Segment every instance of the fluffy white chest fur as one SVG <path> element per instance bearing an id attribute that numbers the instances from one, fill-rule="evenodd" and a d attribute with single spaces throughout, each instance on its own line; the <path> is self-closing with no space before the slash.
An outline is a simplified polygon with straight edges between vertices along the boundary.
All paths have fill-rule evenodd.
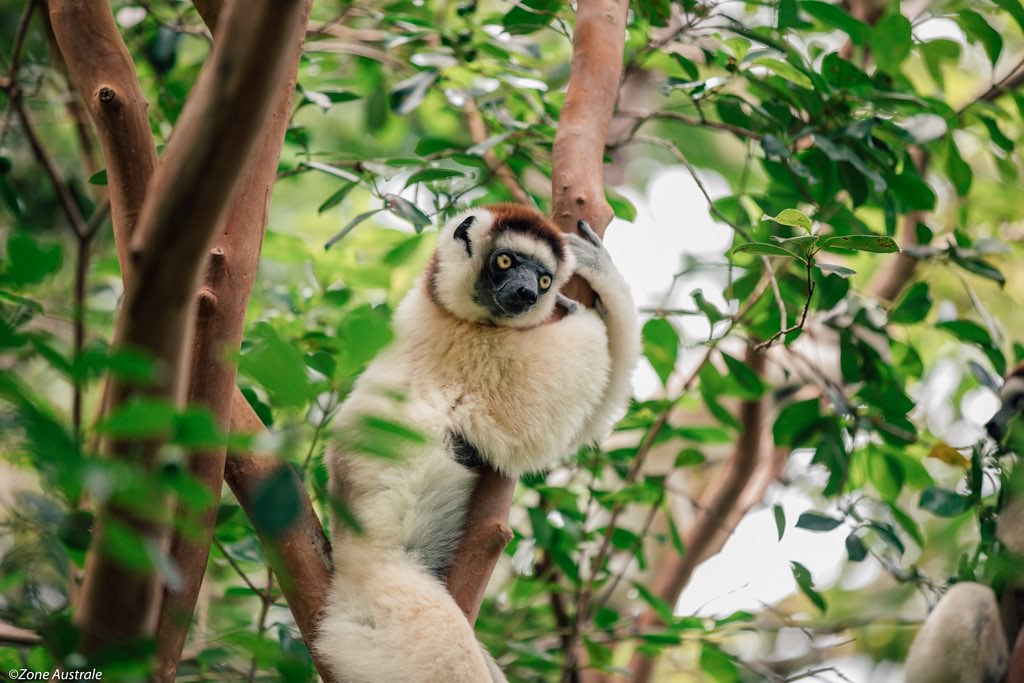
<path id="1" fill-rule="evenodd" d="M 334 533 L 334 582 L 317 648 L 344 681 L 504 681 L 504 675 L 475 641 L 472 630 L 440 581 L 463 530 L 467 503 L 480 468 L 486 464 L 512 477 L 548 468 L 603 436 L 629 396 L 629 375 L 638 350 L 635 310 L 624 282 L 596 240 L 565 239 L 540 214 L 518 207 L 500 206 L 468 212 L 452 220 L 442 232 L 433 264 L 398 308 L 394 322 L 395 340 L 360 377 L 335 421 L 336 437 L 328 455 L 332 493 L 355 514 L 364 528 L 360 534 L 338 525 Z M 600 298 L 602 313 L 566 302 L 567 314 L 550 322 L 559 288 L 574 271 L 588 279 Z M 400 458 L 380 457 L 382 439 L 401 450 Z M 399 437 L 390 436 L 380 425 L 398 425 Z"/>

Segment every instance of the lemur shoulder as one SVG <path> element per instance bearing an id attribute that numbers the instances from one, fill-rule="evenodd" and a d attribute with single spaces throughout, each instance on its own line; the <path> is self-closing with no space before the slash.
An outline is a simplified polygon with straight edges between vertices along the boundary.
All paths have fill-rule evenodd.
<path id="1" fill-rule="evenodd" d="M 443 577 L 464 527 L 467 504 L 480 468 L 485 464 L 511 477 L 547 469 L 605 436 L 629 399 L 631 372 L 640 349 L 636 311 L 628 287 L 595 234 L 581 221 L 579 235 L 565 235 L 539 212 L 511 204 L 467 210 L 445 224 L 429 267 L 395 312 L 393 341 L 362 374 L 336 417 L 334 442 L 328 453 L 331 493 L 346 504 L 363 525 L 362 534 L 337 524 L 334 530 L 334 578 L 323 625 L 315 646 L 342 681 L 435 681 L 476 683 L 506 679 L 475 638 L 472 629 L 443 585 Z M 423 443 L 407 443 L 398 461 L 365 454 L 368 421 L 384 416 L 421 434 Z M 574 272 L 587 280 L 599 299 L 595 309 L 583 307 L 558 294 Z"/>

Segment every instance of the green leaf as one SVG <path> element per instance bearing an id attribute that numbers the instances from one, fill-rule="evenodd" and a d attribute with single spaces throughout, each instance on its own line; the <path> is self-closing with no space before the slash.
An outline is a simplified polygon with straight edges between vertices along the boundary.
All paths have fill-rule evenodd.
<path id="1" fill-rule="evenodd" d="M 991 141 L 1005 151 L 1012 152 L 1015 147 L 1015 143 L 1003 133 L 998 124 L 994 119 L 986 116 L 979 116 L 979 118 L 988 131 Z"/>
<path id="2" fill-rule="evenodd" d="M 465 176 L 464 172 L 452 169 L 436 168 L 427 168 L 412 174 L 407 180 L 404 187 L 408 187 L 415 184 L 420 183 L 432 182 Z"/>
<path id="3" fill-rule="evenodd" d="M 702 452 L 694 448 L 687 447 L 683 449 L 678 453 L 674 463 L 674 467 L 681 468 L 696 466 L 705 462 L 705 457 Z"/>
<path id="4" fill-rule="evenodd" d="M 791 570 L 799 588 L 810 601 L 823 613 L 827 610 L 827 604 L 823 597 L 815 590 L 811 573 L 804 565 L 798 562 L 791 561 Z"/>
<path id="5" fill-rule="evenodd" d="M 903 470 L 898 461 L 890 457 L 881 449 L 868 447 L 868 471 L 869 479 L 884 501 L 891 502 L 895 501 L 903 487 L 905 476 Z"/>
<path id="6" fill-rule="evenodd" d="M 814 267 L 822 271 L 823 273 L 837 275 L 838 277 L 847 278 L 856 274 L 856 271 L 852 269 L 834 264 L 815 262 Z"/>
<path id="7" fill-rule="evenodd" d="M 992 0 L 996 6 L 1010 14 L 1021 29 L 1024 30 L 1024 8 L 1018 0 Z"/>
<path id="8" fill-rule="evenodd" d="M 988 22 L 982 15 L 973 10 L 966 9 L 960 11 L 957 19 L 959 24 L 964 30 L 968 37 L 981 42 L 993 66 L 998 60 L 1003 48 L 1003 37 Z"/>
<path id="9" fill-rule="evenodd" d="M 736 381 L 744 391 L 747 397 L 752 398 L 760 397 L 764 392 L 766 388 L 765 384 L 755 371 L 750 368 L 747 364 L 723 352 L 722 357 L 726 364 L 730 372 L 730 378 Z"/>
<path id="10" fill-rule="evenodd" d="M 383 198 L 385 202 L 385 208 L 391 213 L 407 221 L 413 225 L 415 232 L 419 233 L 426 227 L 431 224 L 431 219 L 413 204 L 404 198 L 394 194 L 385 194 Z"/>
<path id="11" fill-rule="evenodd" d="M 815 398 L 788 405 L 781 410 L 773 426 L 773 435 L 775 443 L 780 446 L 791 446 L 796 447 L 802 445 L 816 434 L 815 426 L 820 416 L 819 399 Z"/>
<path id="12" fill-rule="evenodd" d="M 616 217 L 631 223 L 635 221 L 637 216 L 637 209 L 631 201 L 621 194 L 610 188 L 606 187 L 605 192 L 606 199 L 613 210 Z"/>
<path id="13" fill-rule="evenodd" d="M 17 287 L 40 283 L 59 271 L 63 260 L 63 250 L 59 243 L 42 242 L 26 232 L 18 230 L 10 233 L 7 242 L 6 261 L 0 261 L 0 265 L 7 264 L 0 272 L 0 282 L 7 282 Z"/>
<path id="14" fill-rule="evenodd" d="M 796 523 L 796 527 L 815 532 L 827 532 L 836 528 L 842 524 L 843 520 L 819 513 L 815 512 L 805 512 L 800 515 Z"/>
<path id="15" fill-rule="evenodd" d="M 972 184 L 973 176 L 973 172 L 971 168 L 962 158 L 952 135 L 947 137 L 947 144 L 946 148 L 947 154 L 946 167 L 947 173 L 951 181 L 959 196 L 965 196 L 969 191 Z"/>
<path id="16" fill-rule="evenodd" d="M 784 535 L 786 524 L 786 519 L 785 512 L 782 506 L 776 503 L 773 507 L 773 514 L 778 536 L 778 540 L 781 541 Z"/>
<path id="17" fill-rule="evenodd" d="M 951 255 L 952 261 L 965 270 L 979 276 L 993 281 L 997 283 L 1001 286 L 1005 285 L 1006 281 L 1005 277 L 1000 270 L 987 261 L 979 257 L 962 257 L 955 250 Z"/>
<path id="18" fill-rule="evenodd" d="M 737 247 L 732 250 L 732 254 L 742 253 L 746 253 L 754 255 L 771 256 L 780 256 L 797 259 L 803 262 L 806 260 L 803 257 L 782 247 L 767 243 L 759 242 L 748 242 Z"/>
<path id="19" fill-rule="evenodd" d="M 949 490 L 933 486 L 925 489 L 922 493 L 919 500 L 919 507 L 929 511 L 937 516 L 950 518 L 958 516 L 971 508 L 971 502 L 970 498 Z"/>
<path id="20" fill-rule="evenodd" d="M 350 182 L 345 184 L 326 199 L 317 209 L 319 215 L 330 209 L 340 204 L 344 199 L 359 183 L 351 180 Z"/>
<path id="21" fill-rule="evenodd" d="M 439 75 L 437 71 L 429 70 L 420 71 L 395 85 L 389 94 L 389 101 L 390 107 L 397 115 L 404 116 L 409 114 L 419 107 Z"/>
<path id="22" fill-rule="evenodd" d="M 871 39 L 873 54 L 879 68 L 888 72 L 895 71 L 910 53 L 913 44 L 911 24 L 909 20 L 900 13 L 886 15 L 873 27 Z"/>
<path id="23" fill-rule="evenodd" d="M 133 398 L 113 411 L 99 426 L 99 431 L 115 438 L 136 438 L 166 436 L 170 434 L 176 415 L 176 409 L 172 402 L 164 399 L 146 398 Z"/>
<path id="24" fill-rule="evenodd" d="M 796 85 L 811 90 L 813 87 L 813 83 L 809 77 L 793 65 L 783 61 L 769 57 L 759 57 L 751 61 L 751 65 L 761 66 L 766 68 L 786 80 Z"/>
<path id="25" fill-rule="evenodd" d="M 705 298 L 701 289 L 696 289 L 691 292 L 691 295 L 697 308 L 705 315 L 712 326 L 716 323 L 723 320 L 729 319 L 728 315 L 724 314 L 712 303 Z"/>
<path id="26" fill-rule="evenodd" d="M 946 330 L 963 341 L 976 344 L 983 346 L 992 346 L 993 342 L 990 332 L 985 328 L 978 324 L 972 321 L 962 319 L 958 320 L 939 322 L 935 328 Z"/>
<path id="27" fill-rule="evenodd" d="M 642 331 L 643 352 L 663 384 L 666 384 L 676 362 L 680 340 L 675 328 L 666 320 L 662 318 L 653 318 L 644 324 Z"/>
<path id="28" fill-rule="evenodd" d="M 446 138 L 428 137 L 423 137 L 419 139 L 415 148 L 415 154 L 422 157 L 429 156 L 441 151 L 456 148 L 458 145 L 454 142 Z"/>
<path id="29" fill-rule="evenodd" d="M 740 680 L 739 670 L 732 658 L 715 645 L 709 642 L 703 642 L 701 646 L 700 665 L 702 672 L 707 675 L 717 683 L 735 683 Z"/>
<path id="30" fill-rule="evenodd" d="M 822 239 L 820 243 L 821 248 L 837 248 L 876 253 L 895 253 L 900 251 L 899 247 L 892 237 L 874 235 L 851 235 L 847 236 L 835 236 Z"/>
<path id="31" fill-rule="evenodd" d="M 928 315 L 933 303 L 927 282 L 917 282 L 907 289 L 896 303 L 889 315 L 889 322 L 896 324 L 909 324 L 921 322 Z"/>
<path id="32" fill-rule="evenodd" d="M 699 78 L 699 70 L 696 64 L 691 60 L 677 53 L 672 53 L 672 57 L 688 77 L 693 81 L 697 81 Z"/>
<path id="33" fill-rule="evenodd" d="M 800 228 L 810 234 L 812 230 L 812 222 L 809 217 L 799 210 L 793 209 L 785 209 L 776 216 L 763 216 L 761 220 L 770 220 L 782 225 Z"/>
<path id="34" fill-rule="evenodd" d="M 301 497 L 302 483 L 289 464 L 282 464 L 268 476 L 257 483 L 253 489 L 252 524 L 262 534 L 277 536 L 288 530 L 298 519 L 301 513 Z"/>
<path id="35" fill-rule="evenodd" d="M 324 249 L 327 250 L 346 236 L 357 226 L 378 213 L 385 209 L 381 208 L 364 212 L 359 214 L 352 219 L 337 233 L 327 240 L 324 244 Z"/>
<path id="36" fill-rule="evenodd" d="M 259 322 L 251 328 L 247 336 L 250 346 L 241 356 L 238 369 L 259 383 L 267 390 L 272 404 L 278 407 L 302 407 L 316 395 L 310 382 L 301 352 L 294 345 L 283 340 L 268 322 Z"/>
<path id="37" fill-rule="evenodd" d="M 867 549 L 862 541 L 855 533 L 851 533 L 846 537 L 845 544 L 848 557 L 851 562 L 860 562 L 867 558 Z"/>
<path id="38" fill-rule="evenodd" d="M 103 169 L 90 176 L 87 182 L 92 185 L 101 186 L 107 186 L 108 182 L 107 169 Z"/>
<path id="39" fill-rule="evenodd" d="M 861 46 L 866 44 L 870 35 L 870 28 L 863 22 L 849 15 L 840 5 L 816 0 L 803 0 L 800 4 L 801 8 L 815 19 L 828 27 L 840 30 L 847 34 L 854 45 Z"/>
<path id="40" fill-rule="evenodd" d="M 905 550 L 902 542 L 896 534 L 893 528 L 888 524 L 882 523 L 875 521 L 871 521 L 866 525 L 871 529 L 889 546 L 899 555 L 903 554 Z"/>

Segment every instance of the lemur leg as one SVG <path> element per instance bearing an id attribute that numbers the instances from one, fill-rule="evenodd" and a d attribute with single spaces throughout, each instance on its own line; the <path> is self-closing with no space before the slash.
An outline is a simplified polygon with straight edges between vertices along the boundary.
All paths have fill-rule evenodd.
<path id="1" fill-rule="evenodd" d="M 426 683 L 505 683 L 505 677 L 477 640 L 464 615 L 441 583 L 413 564 L 386 557 L 367 566 L 365 571 L 336 577 L 316 642 L 317 649 L 338 677 L 347 683 L 375 683 L 379 681 L 422 681 Z"/>
<path id="2" fill-rule="evenodd" d="M 583 237 L 569 233 L 568 240 L 577 262 L 576 273 L 588 281 L 598 298 L 597 310 L 606 324 L 611 365 L 608 385 L 603 402 L 588 424 L 585 434 L 585 441 L 597 441 L 605 436 L 619 407 L 625 404 L 631 393 L 630 379 L 640 350 L 639 329 L 636 310 L 627 283 L 612 261 L 610 255 L 599 238 L 585 221 L 579 220 L 578 228 Z"/>

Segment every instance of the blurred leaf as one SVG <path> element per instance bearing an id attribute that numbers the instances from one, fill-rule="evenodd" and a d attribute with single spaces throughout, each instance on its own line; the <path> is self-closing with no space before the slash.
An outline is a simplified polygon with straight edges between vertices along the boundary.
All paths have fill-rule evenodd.
<path id="1" fill-rule="evenodd" d="M 247 338 L 250 347 L 242 353 L 239 364 L 239 370 L 261 384 L 267 391 L 273 404 L 278 407 L 301 407 L 314 398 L 315 392 L 309 380 L 301 352 L 293 345 L 284 341 L 269 323 L 260 322 L 250 328 Z"/>
<path id="2" fill-rule="evenodd" d="M 642 330 L 643 353 L 660 379 L 663 385 L 667 383 L 669 376 L 674 368 L 677 358 L 680 340 L 675 328 L 665 318 L 652 318 L 645 323 Z"/>
<path id="3" fill-rule="evenodd" d="M 932 306 L 932 301 L 928 284 L 924 282 L 917 282 L 906 289 L 893 308 L 889 315 L 889 323 L 900 324 L 909 324 L 921 322 L 926 317 Z"/>
<path id="4" fill-rule="evenodd" d="M 842 524 L 843 520 L 819 513 L 815 512 L 805 512 L 800 515 L 796 523 L 796 527 L 815 532 L 827 532 L 836 528 Z"/>
<path id="5" fill-rule="evenodd" d="M 354 181 L 350 181 L 342 186 L 328 197 L 318 208 L 317 212 L 321 214 L 330 209 L 340 204 L 349 193 L 360 184 Z"/>
<path id="6" fill-rule="evenodd" d="M 944 442 L 939 442 L 931 448 L 927 457 L 932 458 L 953 466 L 960 467 L 966 470 L 970 465 L 970 461 L 957 450 Z"/>
<path id="7" fill-rule="evenodd" d="M 941 517 L 955 517 L 965 512 L 971 508 L 971 500 L 967 497 L 946 489 L 935 487 L 930 487 L 922 491 L 919 501 L 919 507 Z"/>
<path id="8" fill-rule="evenodd" d="M 863 46 L 867 41 L 870 35 L 870 28 L 863 22 L 849 15 L 840 5 L 816 0 L 802 0 L 800 7 L 814 18 L 829 27 L 840 30 L 847 34 L 854 45 Z"/>
<path id="9" fill-rule="evenodd" d="M 407 221 L 413 225 L 415 232 L 419 233 L 426 227 L 431 224 L 431 220 L 413 204 L 407 200 L 395 194 L 384 194 L 385 208 L 391 213 Z"/>
<path id="10" fill-rule="evenodd" d="M 732 658 L 715 645 L 704 641 L 701 645 L 700 664 L 701 670 L 717 683 L 734 683 L 740 680 L 739 670 Z"/>
<path id="11" fill-rule="evenodd" d="M 827 605 L 824 599 L 814 588 L 812 576 L 808 569 L 802 564 L 798 562 L 792 561 L 790 563 L 793 576 L 796 581 L 799 588 L 810 601 L 823 613 L 827 611 Z"/>
<path id="12" fill-rule="evenodd" d="M 872 30 L 871 41 L 873 54 L 880 69 L 890 72 L 898 68 L 903 61 L 910 53 L 913 43 L 910 21 L 900 13 L 888 14 L 878 21 Z"/>
<path id="13" fill-rule="evenodd" d="M 782 506 L 776 503 L 773 507 L 773 514 L 779 541 L 783 538 L 786 526 L 786 519 L 785 512 Z"/>
<path id="14" fill-rule="evenodd" d="M 991 62 L 994 66 L 998 60 L 1003 48 L 1003 37 L 988 22 L 983 16 L 974 10 L 965 9 L 960 11 L 957 18 L 958 22 L 970 39 L 981 42 Z"/>
<path id="15" fill-rule="evenodd" d="M 737 247 L 732 250 L 732 254 L 743 253 L 747 253 L 755 255 L 772 256 L 781 256 L 791 258 L 795 258 L 801 261 L 805 261 L 803 257 L 787 249 L 771 244 L 759 242 L 748 242 Z"/>
<path id="16" fill-rule="evenodd" d="M 409 114 L 418 108 L 425 98 L 430 88 L 438 78 L 439 73 L 430 69 L 418 72 L 397 84 L 391 90 L 389 96 L 390 107 L 397 115 L 404 116 Z"/>
<path id="17" fill-rule="evenodd" d="M 867 550 L 860 538 L 853 533 L 846 536 L 845 545 L 847 551 L 848 559 L 852 562 L 860 562 L 867 558 Z"/>
<path id="18" fill-rule="evenodd" d="M 426 168 L 411 175 L 407 180 L 404 187 L 408 187 L 414 184 L 432 182 L 466 176 L 463 172 L 458 170 L 441 168 Z"/>
<path id="19" fill-rule="evenodd" d="M 278 536 L 286 531 L 299 519 L 301 512 L 301 483 L 288 464 L 283 464 L 265 478 L 256 483 L 253 489 L 252 520 L 253 525 L 260 533 L 273 537 Z"/>

